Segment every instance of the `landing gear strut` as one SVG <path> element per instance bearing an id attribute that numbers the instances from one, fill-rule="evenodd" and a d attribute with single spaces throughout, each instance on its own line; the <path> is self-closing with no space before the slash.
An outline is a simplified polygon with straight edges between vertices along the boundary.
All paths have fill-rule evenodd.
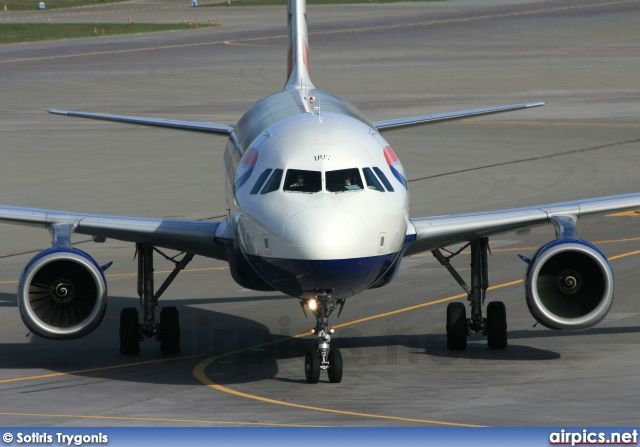
<path id="1" fill-rule="evenodd" d="M 136 248 L 136 254 L 138 258 L 138 294 L 140 298 L 140 306 L 143 312 L 143 320 L 141 324 L 137 308 L 123 308 L 120 317 L 120 352 L 124 355 L 137 355 L 140 350 L 140 342 L 147 338 L 154 338 L 160 341 L 161 352 L 166 355 L 174 355 L 179 353 L 181 349 L 180 342 L 180 331 L 178 310 L 174 307 L 164 307 L 161 311 L 159 324 L 155 320 L 155 312 L 160 297 L 183 268 L 193 259 L 194 255 L 187 252 L 180 261 L 176 261 L 150 245 L 137 243 Z M 175 264 L 175 268 L 163 283 L 158 291 L 154 294 L 154 282 L 153 251 L 157 252 Z"/>
<path id="2" fill-rule="evenodd" d="M 302 307 L 304 312 L 305 305 L 313 314 L 316 318 L 316 326 L 311 330 L 317 337 L 317 348 L 307 351 L 305 358 L 305 377 L 308 383 L 318 383 L 321 370 L 326 370 L 330 383 L 337 383 L 341 382 L 343 374 L 343 365 L 342 356 L 339 350 L 330 348 L 331 336 L 335 331 L 328 325 L 328 318 L 333 311 L 340 306 L 339 315 L 344 305 L 344 299 L 335 300 L 329 295 L 325 293 L 321 293 L 316 298 L 300 301 Z"/>
<path id="3" fill-rule="evenodd" d="M 487 342 L 489 349 L 500 350 L 507 348 L 507 334 L 506 311 L 504 304 L 499 301 L 489 303 L 487 307 L 487 317 L 483 317 L 482 309 L 485 299 L 488 286 L 488 269 L 487 254 L 489 250 L 488 237 L 472 241 L 457 252 L 446 257 L 437 249 L 431 252 L 438 260 L 452 275 L 467 293 L 472 317 L 467 318 L 465 304 L 458 302 L 450 303 L 447 308 L 447 347 L 451 350 L 464 350 L 467 345 L 467 336 L 473 333 L 480 333 L 487 336 Z M 471 246 L 471 288 L 467 285 L 459 274 L 449 263 L 449 259 L 459 254 L 467 246 Z"/>

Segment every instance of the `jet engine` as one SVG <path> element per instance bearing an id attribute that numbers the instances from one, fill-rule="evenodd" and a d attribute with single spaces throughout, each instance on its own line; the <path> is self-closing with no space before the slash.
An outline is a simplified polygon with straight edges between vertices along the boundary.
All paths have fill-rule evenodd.
<path id="1" fill-rule="evenodd" d="M 26 326 L 33 332 L 42 337 L 52 339 L 70 339 L 82 337 L 93 331 L 101 322 L 106 311 L 107 293 L 106 281 L 102 270 L 89 255 L 77 249 L 51 248 L 40 253 L 29 262 L 21 275 L 18 287 L 18 303 L 21 316 Z"/>
<path id="2" fill-rule="evenodd" d="M 592 327 L 604 318 L 612 305 L 613 295 L 613 274 L 608 260 L 595 246 L 583 240 L 561 239 L 549 243 L 539 249 L 529 262 L 525 274 L 525 290 L 527 303 L 532 316 L 541 324 L 551 329 L 568 330 L 576 330 Z"/>

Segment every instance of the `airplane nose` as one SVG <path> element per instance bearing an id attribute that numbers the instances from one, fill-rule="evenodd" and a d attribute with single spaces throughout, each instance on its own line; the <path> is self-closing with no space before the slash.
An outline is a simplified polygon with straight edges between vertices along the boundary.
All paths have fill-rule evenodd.
<path id="1" fill-rule="evenodd" d="M 328 253 L 331 249 L 350 247 L 361 244 L 365 241 L 367 228 L 364 220 L 350 210 L 334 207 L 316 207 L 296 213 L 286 221 L 283 230 L 283 240 L 285 244 L 297 247 L 313 249 L 317 256 L 317 251 Z"/>

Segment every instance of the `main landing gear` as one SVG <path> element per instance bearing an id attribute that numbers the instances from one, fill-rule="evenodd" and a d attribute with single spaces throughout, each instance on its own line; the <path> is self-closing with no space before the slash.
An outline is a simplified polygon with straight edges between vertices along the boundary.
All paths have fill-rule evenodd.
<path id="1" fill-rule="evenodd" d="M 497 301 L 489 303 L 486 310 L 486 318 L 483 318 L 482 310 L 488 286 L 488 273 L 487 252 L 489 251 L 488 238 L 483 238 L 472 241 L 457 252 L 446 257 L 437 249 L 431 252 L 442 265 L 446 267 L 451 274 L 467 293 L 472 317 L 466 318 L 466 306 L 459 302 L 450 303 L 447 308 L 447 347 L 451 350 L 464 350 L 467 346 L 467 336 L 473 333 L 480 333 L 487 336 L 487 343 L 490 350 L 504 350 L 507 346 L 507 333 L 506 310 L 503 302 Z M 471 287 L 468 286 L 449 262 L 449 259 L 457 255 L 470 244 L 471 250 Z"/>
<path id="2" fill-rule="evenodd" d="M 330 383 L 337 383 L 341 382 L 343 374 L 343 363 L 342 356 L 339 350 L 330 348 L 331 336 L 335 331 L 328 326 L 328 318 L 333 311 L 340 306 L 339 316 L 345 301 L 344 299 L 334 300 L 327 293 L 322 293 L 317 296 L 319 297 L 306 300 L 299 300 L 304 312 L 305 305 L 313 314 L 316 318 L 316 326 L 312 331 L 317 337 L 317 348 L 307 351 L 305 358 L 305 376 L 308 383 L 318 383 L 321 370 L 326 370 Z"/>
<path id="3" fill-rule="evenodd" d="M 140 342 L 147 338 L 154 338 L 160 341 L 160 351 L 166 355 L 176 355 L 181 351 L 180 340 L 180 330 L 178 310 L 174 307 L 165 307 L 161 309 L 159 323 L 155 323 L 155 312 L 160 297 L 182 269 L 191 261 L 194 255 L 187 252 L 180 261 L 176 261 L 150 245 L 137 243 L 136 247 L 138 260 L 138 294 L 140 298 L 140 306 L 143 311 L 143 320 L 141 324 L 137 308 L 123 308 L 120 315 L 120 352 L 124 355 L 137 355 L 140 350 Z M 153 251 L 157 252 L 175 264 L 175 268 L 156 293 L 154 293 L 153 258 Z"/>

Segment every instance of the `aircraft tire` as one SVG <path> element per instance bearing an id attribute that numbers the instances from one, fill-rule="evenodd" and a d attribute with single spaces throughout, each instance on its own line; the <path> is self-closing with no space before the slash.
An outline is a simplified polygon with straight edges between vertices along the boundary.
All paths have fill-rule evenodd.
<path id="1" fill-rule="evenodd" d="M 343 361 L 341 353 L 338 349 L 334 349 L 329 352 L 328 358 L 329 364 L 327 371 L 330 383 L 340 383 L 342 379 L 343 373 Z"/>
<path id="2" fill-rule="evenodd" d="M 120 315 L 120 326 L 119 330 L 120 344 L 120 353 L 123 355 L 135 355 L 139 354 L 140 350 L 139 321 L 138 310 L 135 308 L 122 308 Z"/>
<path id="3" fill-rule="evenodd" d="M 160 318 L 160 349 L 162 354 L 167 355 L 175 355 L 179 354 L 181 350 L 180 339 L 180 335 L 179 314 L 177 308 L 173 307 L 165 307 L 161 309 Z"/>
<path id="4" fill-rule="evenodd" d="M 447 323 L 446 327 L 447 335 L 447 346 L 449 350 L 464 350 L 467 346 L 467 332 L 466 309 L 464 304 L 460 302 L 449 303 L 447 307 Z"/>
<path id="5" fill-rule="evenodd" d="M 320 375 L 320 363 L 319 352 L 316 350 L 310 350 L 306 352 L 305 361 L 305 376 L 308 383 L 313 384 L 318 383 Z"/>
<path id="6" fill-rule="evenodd" d="M 504 350 L 507 346 L 507 332 L 506 309 L 504 303 L 500 301 L 489 302 L 487 309 L 487 319 L 486 323 L 487 339 L 488 348 L 492 350 Z"/>

